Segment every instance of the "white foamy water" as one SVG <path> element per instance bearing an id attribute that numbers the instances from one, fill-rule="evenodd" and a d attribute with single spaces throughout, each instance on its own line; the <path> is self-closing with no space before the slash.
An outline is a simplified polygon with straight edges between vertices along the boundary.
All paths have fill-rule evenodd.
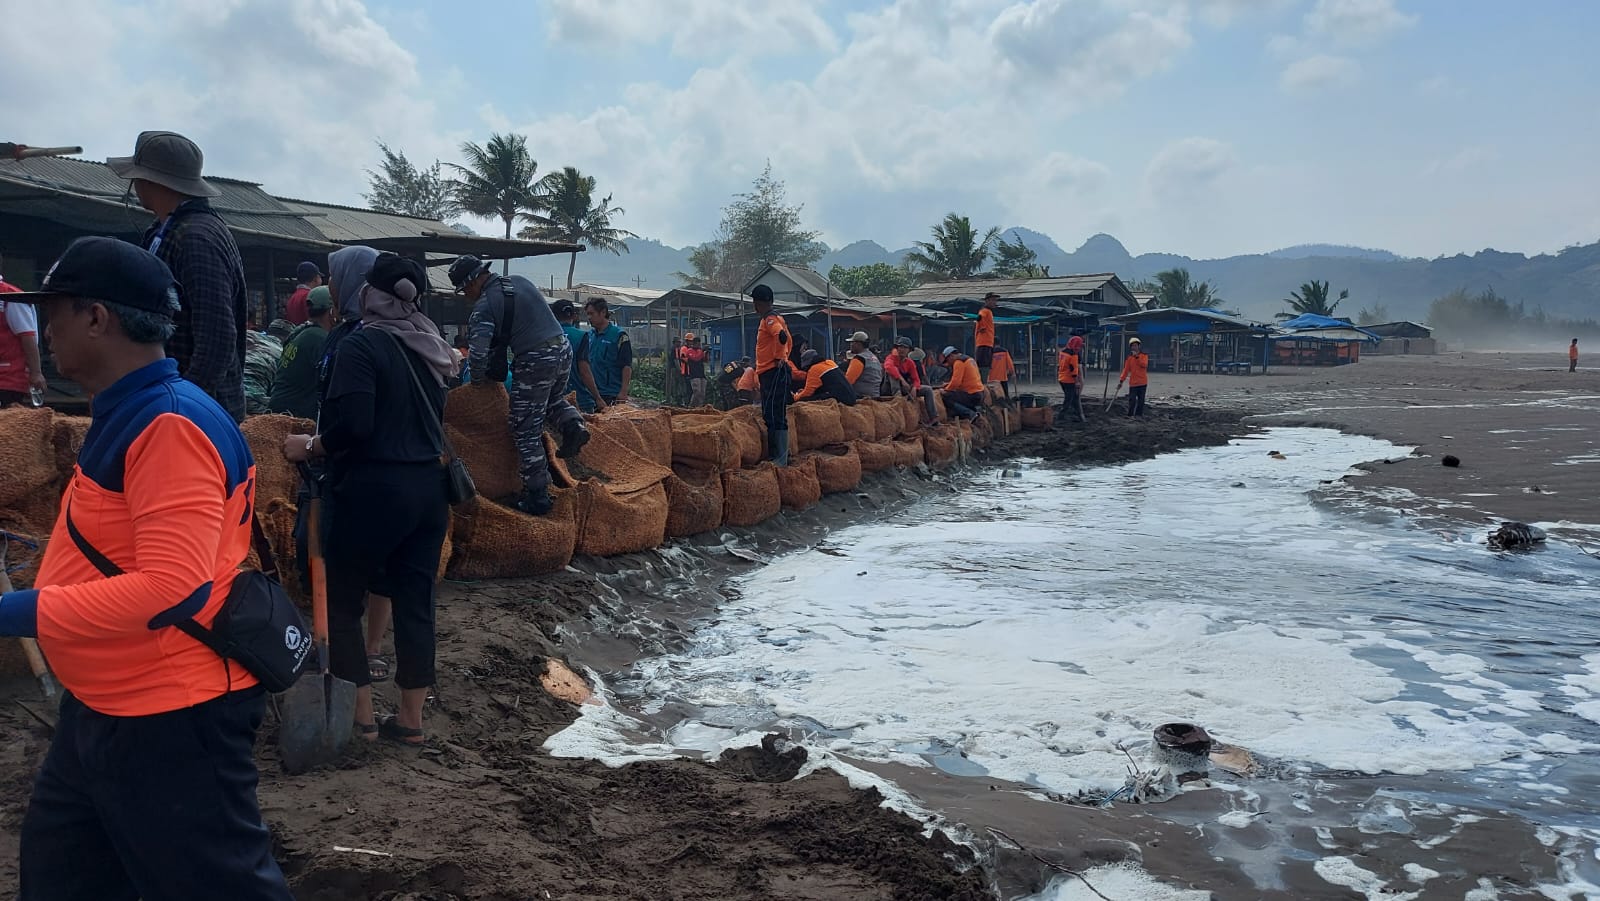
<path id="1" fill-rule="evenodd" d="M 974 476 L 961 494 L 932 496 L 900 513 L 833 533 L 821 547 L 780 557 L 740 582 L 739 593 L 678 655 L 644 661 L 611 679 L 617 707 L 650 713 L 686 708 L 697 712 L 642 749 L 639 738 L 597 712 L 550 741 L 552 753 L 616 758 L 674 748 L 715 752 L 734 735 L 778 727 L 845 757 L 892 760 L 1020 781 L 1062 793 L 1110 791 L 1128 775 L 1123 747 L 1138 747 L 1164 721 L 1198 722 L 1219 738 L 1295 770 L 1317 772 L 1468 773 L 1472 790 L 1569 826 L 1600 828 L 1588 795 L 1600 779 L 1593 752 L 1600 748 L 1600 619 L 1593 604 L 1597 565 L 1560 544 L 1522 556 L 1492 555 L 1483 544 L 1486 525 L 1436 533 L 1412 527 L 1337 481 L 1357 462 L 1404 454 L 1390 443 L 1310 429 L 1279 429 L 1265 437 L 1118 467 L 1070 471 L 1026 465 Z"/>

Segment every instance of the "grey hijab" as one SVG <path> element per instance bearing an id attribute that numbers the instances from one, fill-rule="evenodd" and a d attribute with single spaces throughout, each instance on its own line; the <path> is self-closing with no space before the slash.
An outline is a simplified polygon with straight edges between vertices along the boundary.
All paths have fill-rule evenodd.
<path id="1" fill-rule="evenodd" d="M 366 277 L 380 252 L 367 246 L 353 245 L 336 251 L 328 256 L 331 284 L 337 295 L 340 318 L 348 320 L 362 318 L 361 294 L 366 285 Z"/>

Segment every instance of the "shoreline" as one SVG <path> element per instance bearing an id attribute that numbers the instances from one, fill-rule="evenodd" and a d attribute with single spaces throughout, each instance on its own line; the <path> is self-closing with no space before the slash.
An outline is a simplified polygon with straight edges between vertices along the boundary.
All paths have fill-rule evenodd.
<path id="1" fill-rule="evenodd" d="M 985 897 L 1042 889 L 1052 871 L 1033 857 L 995 847 L 985 860 L 911 818 L 881 807 L 876 792 L 855 790 L 836 772 L 787 781 L 799 764 L 775 751 L 741 750 L 713 763 L 682 759 L 609 768 L 595 761 L 554 758 L 542 750 L 544 739 L 577 719 L 578 708 L 533 689 L 549 658 L 617 671 L 643 656 L 670 650 L 717 609 L 723 583 L 771 555 L 815 543 L 822 535 L 926 494 L 930 483 L 900 471 L 754 529 L 726 530 L 624 558 L 588 559 L 552 577 L 443 586 L 439 597 L 439 699 L 429 713 L 430 741 L 422 753 L 394 747 L 356 748 L 339 767 L 291 779 L 277 773 L 270 715 L 261 737 L 262 807 L 298 897 L 560 898 L 703 897 Z M 1353 390 L 1339 382 L 1362 365 L 1281 382 L 1258 395 L 1266 381 L 1214 376 L 1215 387 L 1152 383 L 1154 417 L 1140 422 L 1092 412 L 1090 426 L 1014 435 L 975 457 L 977 467 L 1033 456 L 1053 465 L 1108 465 L 1228 440 L 1273 425 L 1320 425 L 1412 445 L 1394 423 L 1345 411 L 1316 422 L 1271 406 L 1316 406 L 1321 395 Z M 1200 882 L 1220 892 L 1256 891 L 1236 867 L 1217 862 L 1187 828 L 1141 810 L 1101 811 L 1053 803 L 1036 816 L 1041 835 L 1072 846 L 1043 853 L 1073 868 L 1127 859 L 1176 884 Z M 42 728 L 12 704 L 0 705 L 0 731 L 14 775 L 0 794 L 0 887 L 15 887 L 16 833 L 45 740 Z M 954 807 L 991 808 L 1001 793 L 986 788 L 994 781 L 932 772 L 902 775 Z M 1391 465 L 1367 464 L 1385 487 L 1422 485 L 1441 468 L 1426 455 Z M 1483 848 L 1526 846 L 1532 835 L 1485 825 Z M 1308 882 L 1282 897 L 1344 897 L 1306 868 Z M 32 699 L 32 682 L 0 686 L 0 700 Z M 1573 496 L 1558 490 L 1533 502 L 1546 513 Z M 949 490 L 964 470 L 935 477 L 936 490 Z M 1203 808 L 1222 792 L 1179 798 Z M 385 858 L 334 850 L 336 846 L 384 852 Z M 1037 851 L 1028 829 L 1006 829 Z M 1130 855 L 1127 842 L 1156 841 Z M 1475 462 L 1478 484 L 1493 471 Z M 1486 461 L 1475 446 L 1462 459 Z"/>

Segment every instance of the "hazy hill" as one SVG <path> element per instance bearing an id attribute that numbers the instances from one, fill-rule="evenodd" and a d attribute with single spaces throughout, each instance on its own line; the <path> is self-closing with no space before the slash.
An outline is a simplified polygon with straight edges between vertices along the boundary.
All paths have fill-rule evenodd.
<path id="1" fill-rule="evenodd" d="M 1329 280 L 1335 292 L 1348 289 L 1352 296 L 1340 310 L 1353 316 L 1361 307 L 1383 304 L 1395 318 L 1423 318 L 1430 301 L 1461 288 L 1475 293 L 1489 287 L 1511 300 L 1524 302 L 1530 311 L 1541 306 L 1551 317 L 1600 318 L 1600 243 L 1572 247 L 1555 254 L 1527 255 L 1488 250 L 1428 260 L 1400 257 L 1387 251 L 1335 245 L 1309 244 L 1269 252 L 1202 261 L 1164 252 L 1133 255 L 1113 236 L 1097 233 L 1069 252 L 1046 234 L 1016 226 L 1005 231 L 1007 240 L 1022 239 L 1054 275 L 1113 271 L 1128 281 L 1152 278 L 1160 270 L 1181 266 L 1217 287 L 1227 305 L 1253 317 L 1266 318 L 1283 309 L 1282 299 L 1306 280 Z M 681 284 L 671 273 L 686 269 L 689 250 L 642 239 L 630 242 L 631 254 L 580 253 L 575 281 L 622 286 L 642 276 L 646 288 L 667 289 Z M 814 265 L 825 274 L 833 264 L 852 266 L 883 262 L 899 265 L 910 248 L 891 250 L 865 239 L 831 251 Z M 512 267 L 543 285 L 565 285 L 567 256 L 522 261 Z"/>

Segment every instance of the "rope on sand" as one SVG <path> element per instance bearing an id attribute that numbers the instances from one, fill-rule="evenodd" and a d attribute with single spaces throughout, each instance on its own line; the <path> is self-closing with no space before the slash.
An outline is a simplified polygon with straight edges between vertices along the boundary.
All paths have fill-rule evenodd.
<path id="1" fill-rule="evenodd" d="M 1088 890 L 1104 901 L 1113 901 L 1089 882 L 1083 873 L 1047 859 L 1043 857 L 1012 836 L 996 827 L 986 826 L 987 831 L 1007 841 L 1046 867 L 1056 871 L 1076 878 L 1083 883 Z"/>

